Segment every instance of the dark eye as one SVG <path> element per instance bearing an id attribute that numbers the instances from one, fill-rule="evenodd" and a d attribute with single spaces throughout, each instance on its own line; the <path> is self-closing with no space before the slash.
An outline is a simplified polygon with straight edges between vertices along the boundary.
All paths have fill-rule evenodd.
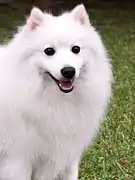
<path id="1" fill-rule="evenodd" d="M 73 46 L 71 50 L 74 54 L 78 54 L 80 51 L 80 47 L 78 46 Z"/>
<path id="2" fill-rule="evenodd" d="M 47 56 L 53 56 L 55 53 L 55 49 L 51 47 L 49 47 L 45 49 L 44 52 Z"/>

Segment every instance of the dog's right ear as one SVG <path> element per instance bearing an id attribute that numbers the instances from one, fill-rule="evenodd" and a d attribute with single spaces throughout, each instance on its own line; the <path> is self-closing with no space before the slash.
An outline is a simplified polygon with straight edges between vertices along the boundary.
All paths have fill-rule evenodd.
<path id="1" fill-rule="evenodd" d="M 77 21 L 82 25 L 84 25 L 89 26 L 90 22 L 88 14 L 83 4 L 79 4 L 81 5 L 77 5 L 72 11 L 72 15 L 76 21 Z"/>
<path id="2" fill-rule="evenodd" d="M 34 7 L 31 11 L 30 15 L 27 20 L 27 25 L 29 26 L 30 30 L 34 30 L 38 27 L 42 25 L 43 21 L 44 21 L 45 15 L 39 8 Z"/>

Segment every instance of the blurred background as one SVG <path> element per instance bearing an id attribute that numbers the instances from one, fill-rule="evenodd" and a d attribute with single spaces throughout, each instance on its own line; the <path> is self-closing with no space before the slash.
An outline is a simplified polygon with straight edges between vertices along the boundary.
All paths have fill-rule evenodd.
<path id="1" fill-rule="evenodd" d="M 91 22 L 96 28 L 100 34 L 105 45 L 109 55 L 112 60 L 114 78 L 115 82 L 113 88 L 113 97 L 109 112 L 107 117 L 101 128 L 100 132 L 91 147 L 83 155 L 80 167 L 80 172 L 79 176 L 81 180 L 135 180 L 135 1 L 133 0 L 84 0 L 29 0 L 25 1 L 21 0 L 0 0 L 0 42 L 3 43 L 10 39 L 17 29 L 17 26 L 23 24 L 32 7 L 37 6 L 44 10 L 50 11 L 56 15 L 65 10 L 71 10 L 76 5 L 83 2 L 89 14 Z"/>
<path id="2" fill-rule="evenodd" d="M 54 12 L 65 9 L 69 9 L 73 7 L 77 4 L 83 2 L 85 5 L 90 7 L 91 8 L 95 8 L 99 7 L 106 8 L 124 8 L 128 9 L 129 8 L 133 8 L 135 5 L 135 1 L 133 0 L 125 0 L 127 1 L 119 0 L 83 0 L 85 1 L 79 0 L 0 0 L 0 4 L 4 6 L 8 6 L 14 9 L 16 9 L 20 11 L 29 11 L 30 8 L 31 10 L 31 6 L 35 5 L 41 8 L 42 9 L 47 9 L 48 11 L 48 8 L 52 10 Z"/>

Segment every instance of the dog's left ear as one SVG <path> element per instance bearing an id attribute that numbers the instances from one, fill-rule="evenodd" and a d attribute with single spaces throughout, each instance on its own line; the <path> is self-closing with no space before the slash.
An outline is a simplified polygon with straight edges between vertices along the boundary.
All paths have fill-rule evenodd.
<path id="1" fill-rule="evenodd" d="M 35 7 L 31 10 L 31 12 L 29 18 L 27 20 L 27 24 L 31 30 L 35 30 L 38 26 L 41 26 L 44 20 L 45 16 L 43 12 L 39 9 Z"/>
<path id="2" fill-rule="evenodd" d="M 89 25 L 90 23 L 89 17 L 85 8 L 83 4 L 79 4 L 81 5 L 77 5 L 72 11 L 73 12 L 71 12 L 75 20 L 77 21 L 82 25 Z"/>

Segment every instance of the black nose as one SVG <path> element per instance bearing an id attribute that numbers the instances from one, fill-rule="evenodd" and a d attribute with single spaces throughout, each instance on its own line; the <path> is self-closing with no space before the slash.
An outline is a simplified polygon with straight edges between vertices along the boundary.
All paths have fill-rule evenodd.
<path id="1" fill-rule="evenodd" d="M 61 69 L 61 72 L 62 76 L 68 79 L 70 79 L 74 77 L 75 75 L 75 68 L 70 66 L 66 67 L 65 67 Z"/>

